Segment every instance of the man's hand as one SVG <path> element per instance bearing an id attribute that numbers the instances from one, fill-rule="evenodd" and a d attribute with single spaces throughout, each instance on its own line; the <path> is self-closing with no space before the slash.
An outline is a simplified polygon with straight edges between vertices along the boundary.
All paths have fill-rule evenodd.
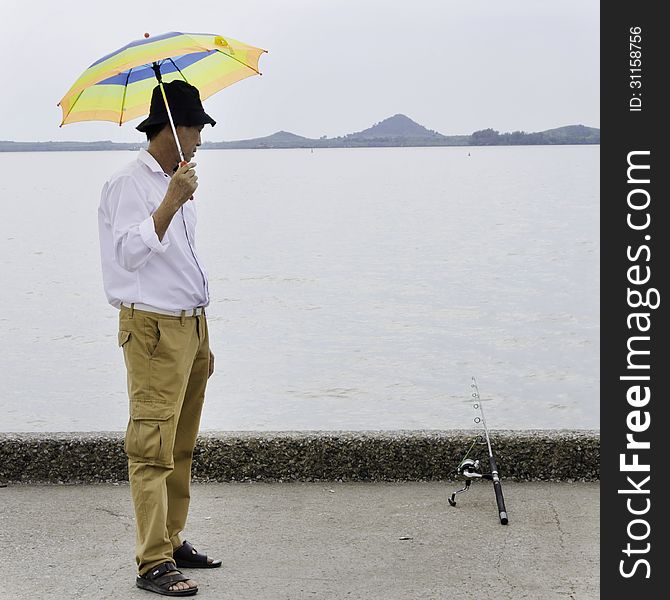
<path id="1" fill-rule="evenodd" d="M 194 169 L 197 163 L 189 163 L 180 165 L 172 177 L 165 196 L 159 207 L 152 215 L 154 222 L 156 234 L 161 242 L 167 230 L 174 215 L 189 198 L 191 198 L 198 186 L 197 179 L 198 179 Z"/>
<path id="2" fill-rule="evenodd" d="M 169 184 L 165 199 L 171 201 L 175 207 L 175 212 L 193 195 L 198 186 L 196 173 L 194 168 L 197 163 L 182 163 L 173 175 Z"/>
<path id="3" fill-rule="evenodd" d="M 210 349 L 209 356 L 209 366 L 208 379 L 213 374 L 214 370 L 214 356 Z"/>

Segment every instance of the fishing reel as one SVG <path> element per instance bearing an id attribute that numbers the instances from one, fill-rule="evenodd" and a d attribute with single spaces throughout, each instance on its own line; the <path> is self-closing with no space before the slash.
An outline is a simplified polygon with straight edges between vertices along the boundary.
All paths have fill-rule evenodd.
<path id="1" fill-rule="evenodd" d="M 454 492 L 448 500 L 449 504 L 452 506 L 456 506 L 456 495 L 468 491 L 473 479 L 491 479 L 491 475 L 487 473 L 481 473 L 480 470 L 481 462 L 477 459 L 465 458 L 458 467 L 458 473 L 459 477 L 464 479 L 464 487 Z"/>
<path id="2" fill-rule="evenodd" d="M 458 472 L 460 476 L 468 478 L 474 478 L 481 477 L 481 473 L 479 475 L 480 461 L 481 460 L 465 459 L 459 467 Z"/>

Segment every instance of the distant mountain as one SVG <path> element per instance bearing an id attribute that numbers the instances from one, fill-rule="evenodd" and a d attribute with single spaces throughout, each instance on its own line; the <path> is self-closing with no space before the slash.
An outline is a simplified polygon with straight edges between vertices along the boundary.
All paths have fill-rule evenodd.
<path id="1" fill-rule="evenodd" d="M 270 136 L 252 139 L 224 142 L 211 142 L 203 144 L 203 148 L 301 148 L 348 147 L 388 147 L 411 146 L 444 145 L 468 145 L 469 136 L 446 136 L 422 126 L 403 114 L 397 114 L 375 124 L 368 129 L 333 138 L 324 137 L 317 139 L 307 138 L 284 131 L 278 132 Z"/>
<path id="2" fill-rule="evenodd" d="M 305 137 L 301 136 L 288 132 L 282 130 L 268 136 L 260 138 L 256 138 L 255 141 L 280 142 L 299 142 L 310 139 Z"/>
<path id="3" fill-rule="evenodd" d="M 202 149 L 240 148 L 244 149 L 259 148 L 283 148 L 314 147 L 314 140 L 282 130 L 265 137 L 234 141 L 232 142 L 206 142 L 202 144 Z"/>
<path id="4" fill-rule="evenodd" d="M 548 130 L 541 132 L 545 139 L 554 141 L 552 143 L 572 143 L 565 140 L 572 140 L 576 139 L 585 140 L 580 143 L 600 143 L 600 129 L 589 127 L 581 125 L 572 125 Z"/>
<path id="5" fill-rule="evenodd" d="M 390 138 L 396 137 L 403 138 L 420 138 L 443 139 L 447 137 L 437 132 L 430 130 L 419 124 L 403 114 L 397 114 L 376 124 L 369 128 L 359 132 L 349 134 L 345 137 L 349 139 L 367 139 Z"/>
<path id="6" fill-rule="evenodd" d="M 565 144 L 600 144 L 600 130 L 580 125 L 571 125 L 541 132 L 527 133 L 523 131 L 516 131 L 509 133 L 501 133 L 490 128 L 474 132 L 470 137 L 469 145 L 481 146 L 498 145 L 542 145 Z"/>
<path id="7" fill-rule="evenodd" d="M 403 114 L 396 114 L 375 124 L 368 129 L 333 138 L 322 137 L 318 139 L 307 138 L 287 131 L 280 131 L 264 137 L 242 140 L 203 143 L 202 149 L 237 148 L 307 148 L 449 146 L 531 145 L 564 144 L 600 144 L 600 130 L 582 125 L 571 125 L 539 132 L 528 133 L 521 131 L 502 133 L 490 128 L 476 131 L 469 135 L 457 135 L 447 136 L 422 126 Z M 135 150 L 146 146 L 146 142 L 127 143 L 97 142 L 22 142 L 0 141 L 0 151 Z"/>

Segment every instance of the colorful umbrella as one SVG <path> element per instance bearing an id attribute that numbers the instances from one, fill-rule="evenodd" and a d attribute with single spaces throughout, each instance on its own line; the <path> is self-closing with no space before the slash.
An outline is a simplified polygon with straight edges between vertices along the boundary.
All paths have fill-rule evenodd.
<path id="1" fill-rule="evenodd" d="M 82 121 L 97 120 L 116 122 L 120 125 L 148 113 L 153 89 L 157 80 L 162 89 L 162 84 L 179 78 L 198 88 L 202 101 L 218 91 L 251 75 L 261 74 L 258 69 L 259 58 L 266 51 L 233 39 L 213 34 L 172 32 L 155 37 L 145 36 L 94 62 L 75 82 L 59 103 L 63 114 L 61 125 Z M 171 127 L 179 145 L 167 100 L 163 91 Z"/>

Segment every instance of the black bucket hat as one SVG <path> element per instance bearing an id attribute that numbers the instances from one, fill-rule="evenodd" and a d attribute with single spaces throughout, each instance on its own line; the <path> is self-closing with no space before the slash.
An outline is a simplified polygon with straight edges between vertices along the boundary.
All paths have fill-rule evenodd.
<path id="1" fill-rule="evenodd" d="M 217 122 L 205 112 L 200 99 L 200 95 L 197 88 L 181 80 L 176 80 L 171 82 L 163 84 L 172 116 L 173 121 L 175 125 L 190 126 L 195 126 L 207 124 L 214 126 Z M 168 115 L 160 86 L 157 85 L 153 90 L 149 116 L 136 127 L 139 132 L 146 132 L 151 126 L 169 123 Z"/>

